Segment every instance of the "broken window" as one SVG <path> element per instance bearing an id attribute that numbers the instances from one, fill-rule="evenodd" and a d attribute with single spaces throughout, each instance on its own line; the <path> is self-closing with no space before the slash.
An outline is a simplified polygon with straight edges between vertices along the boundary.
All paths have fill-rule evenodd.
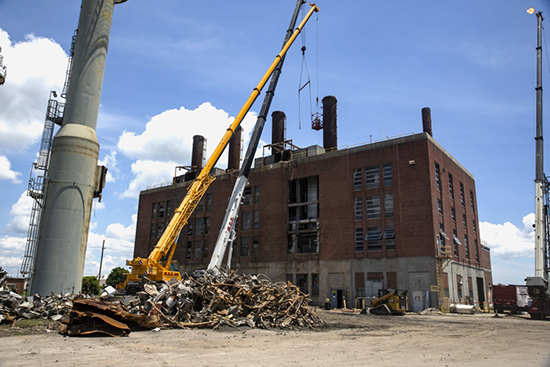
<path id="1" fill-rule="evenodd" d="M 459 183 L 460 191 L 460 198 L 462 206 L 464 206 L 465 202 L 464 195 L 464 186 L 462 182 Z"/>
<path id="2" fill-rule="evenodd" d="M 251 214 L 251 212 L 242 212 L 241 215 L 241 229 L 244 230 L 250 230 L 251 226 L 250 218 Z"/>
<path id="3" fill-rule="evenodd" d="M 385 238 L 386 250 L 395 250 L 395 230 L 393 226 L 386 226 L 386 228 L 383 236 L 384 240 Z"/>
<path id="4" fill-rule="evenodd" d="M 252 246 L 251 254 L 252 256 L 256 256 L 258 255 L 259 245 L 258 237 L 253 237 Z"/>
<path id="5" fill-rule="evenodd" d="M 204 232 L 205 234 L 209 234 L 210 228 L 210 222 L 209 217 L 205 217 L 204 219 L 205 223 L 205 227 Z"/>
<path id="6" fill-rule="evenodd" d="M 191 218 L 189 218 L 187 226 L 188 226 L 187 233 L 188 235 L 192 235 L 193 233 L 193 219 Z"/>
<path id="7" fill-rule="evenodd" d="M 245 237 L 241 238 L 240 252 L 240 256 L 249 256 L 250 248 L 250 238 L 248 237 Z"/>
<path id="8" fill-rule="evenodd" d="M 288 229 L 287 235 L 288 243 L 288 253 L 314 253 L 318 252 L 318 218 L 319 214 L 318 191 L 318 176 L 313 176 L 290 181 L 289 182 Z"/>
<path id="9" fill-rule="evenodd" d="M 251 201 L 251 190 L 253 190 L 249 187 L 246 187 L 244 190 L 242 198 L 242 205 L 250 205 Z"/>
<path id="10" fill-rule="evenodd" d="M 385 194 L 384 197 L 384 209 L 385 217 L 393 217 L 394 215 L 394 209 L 393 194 Z"/>
<path id="11" fill-rule="evenodd" d="M 458 256 L 458 245 L 462 245 L 461 244 L 457 237 L 457 233 L 455 229 L 453 229 L 453 244 L 454 254 L 457 258 Z"/>
<path id="12" fill-rule="evenodd" d="M 186 251 L 186 258 L 191 258 L 192 250 L 192 242 L 190 241 L 188 241 Z"/>
<path id="13" fill-rule="evenodd" d="M 151 225 L 150 232 L 150 239 L 151 239 L 155 238 L 156 228 L 156 224 L 152 223 Z"/>
<path id="14" fill-rule="evenodd" d="M 358 191 L 362 189 L 362 170 L 360 167 L 359 169 L 355 169 L 353 172 L 353 185 L 354 191 Z"/>
<path id="15" fill-rule="evenodd" d="M 357 220 L 362 220 L 363 218 L 363 213 L 362 198 L 355 198 L 354 201 L 354 219 Z"/>
<path id="16" fill-rule="evenodd" d="M 368 251 L 377 250 L 382 250 L 382 232 L 380 227 L 368 227 L 367 230 L 366 238 L 367 244 L 367 249 Z"/>
<path id="17" fill-rule="evenodd" d="M 165 202 L 160 202 L 159 204 L 158 217 L 160 218 L 164 217 L 165 211 Z"/>
<path id="18" fill-rule="evenodd" d="M 167 201 L 166 202 L 166 215 L 167 219 L 170 219 L 173 213 L 172 210 L 172 202 L 173 201 L 169 200 Z"/>
<path id="19" fill-rule="evenodd" d="M 199 217 L 197 218 L 196 219 L 196 227 L 195 234 L 198 235 L 202 235 L 204 232 L 204 219 L 203 217 Z"/>
<path id="20" fill-rule="evenodd" d="M 449 193 L 451 201 L 452 200 L 454 200 L 454 192 L 452 176 L 449 172 L 448 179 Z"/>
<path id="21" fill-rule="evenodd" d="M 465 212 L 463 215 L 463 225 L 466 229 L 467 225 L 467 220 Z"/>
<path id="22" fill-rule="evenodd" d="M 383 177 L 384 187 L 387 187 L 392 186 L 392 167 L 391 163 L 388 163 L 383 165 Z"/>
<path id="23" fill-rule="evenodd" d="M 193 257 L 196 258 L 200 258 L 201 256 L 202 241 L 195 241 L 194 252 Z"/>
<path id="24" fill-rule="evenodd" d="M 437 199 L 437 207 L 438 213 L 442 215 L 443 214 L 442 203 L 441 199 Z"/>
<path id="25" fill-rule="evenodd" d="M 164 230 L 164 224 L 162 223 L 157 223 L 157 229 L 156 238 L 159 239 L 161 237 Z"/>
<path id="26" fill-rule="evenodd" d="M 355 250 L 356 252 L 360 252 L 364 251 L 363 229 L 364 228 L 355 228 Z"/>
<path id="27" fill-rule="evenodd" d="M 378 165 L 376 166 L 366 167 L 365 170 L 365 185 L 366 189 L 378 188 L 380 179 L 379 169 Z"/>
<path id="28" fill-rule="evenodd" d="M 380 206 L 380 195 L 374 195 L 370 196 L 366 196 L 366 215 L 367 219 L 373 219 L 380 218 L 381 209 Z"/>
<path id="29" fill-rule="evenodd" d="M 456 217 L 455 208 L 453 207 L 451 207 L 451 217 L 452 221 L 456 221 Z"/>

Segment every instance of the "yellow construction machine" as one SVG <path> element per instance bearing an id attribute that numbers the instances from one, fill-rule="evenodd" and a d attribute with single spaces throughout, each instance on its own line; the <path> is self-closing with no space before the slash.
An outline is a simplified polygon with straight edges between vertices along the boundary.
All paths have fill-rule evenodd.
<path id="1" fill-rule="evenodd" d="M 190 185 L 187 194 L 173 216 L 155 247 L 147 258 L 137 258 L 127 261 L 127 265 L 131 266 L 131 271 L 127 276 L 125 281 L 118 286 L 124 288 L 131 292 L 131 289 L 136 287 L 146 278 L 152 281 L 168 281 L 174 278 L 181 279 L 179 269 L 172 260 L 180 233 L 203 196 L 214 179 L 210 173 L 231 138 L 275 69 L 313 13 L 319 10 L 315 4 L 310 4 L 311 8 L 290 38 L 285 44 L 244 105 L 224 135 L 222 139 L 194 182 Z"/>
<path id="2" fill-rule="evenodd" d="M 378 297 L 374 299 L 370 308 L 370 313 L 377 315 L 404 315 L 407 310 L 408 300 L 407 295 L 407 291 L 402 291 L 387 289 L 378 289 Z"/>

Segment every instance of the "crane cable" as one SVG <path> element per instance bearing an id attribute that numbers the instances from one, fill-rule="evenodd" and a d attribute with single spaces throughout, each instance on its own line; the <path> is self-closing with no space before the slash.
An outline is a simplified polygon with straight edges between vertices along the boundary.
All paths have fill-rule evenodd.
<path id="1" fill-rule="evenodd" d="M 301 94 L 302 90 L 308 87 L 309 97 L 310 116 L 313 116 L 311 84 L 311 81 L 305 53 L 306 51 L 306 39 L 305 28 L 302 32 L 302 45 L 301 49 L 302 55 L 302 62 L 301 66 L 299 84 L 298 91 L 299 125 L 299 129 L 301 129 Z M 317 80 L 318 78 L 318 15 L 317 13 L 316 24 L 317 52 Z M 305 68 L 307 79 L 302 85 L 303 74 Z M 318 111 L 318 93 L 317 94 L 316 101 Z M 316 90 L 318 91 L 318 85 Z"/>

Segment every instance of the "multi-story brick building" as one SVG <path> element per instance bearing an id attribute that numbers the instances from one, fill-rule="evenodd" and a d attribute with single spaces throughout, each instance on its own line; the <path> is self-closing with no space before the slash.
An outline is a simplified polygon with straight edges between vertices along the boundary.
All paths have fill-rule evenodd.
<path id="1" fill-rule="evenodd" d="M 351 306 L 360 298 L 375 296 L 379 288 L 390 288 L 409 291 L 409 309 L 416 310 L 438 306 L 439 302 L 466 303 L 477 304 L 488 301 L 492 282 L 489 248 L 481 245 L 474 177 L 432 138 L 429 111 L 424 117 L 424 132 L 344 149 L 335 149 L 336 135 L 335 98 L 333 118 L 325 113 L 325 148 L 316 145 L 305 149 L 292 148 L 270 156 L 257 159 L 250 176 L 239 218 L 231 259 L 231 267 L 245 273 L 263 274 L 275 281 L 292 280 L 319 305 L 329 298 L 334 307 Z M 219 171 L 216 178 L 180 235 L 174 257 L 188 274 L 198 269 L 205 269 L 209 261 L 236 177 L 236 170 Z M 140 196 L 134 256 L 146 257 L 157 241 L 175 209 L 182 200 L 191 181 L 180 175 L 169 185 L 142 191 Z M 279 139 L 273 146 L 289 146 Z"/>

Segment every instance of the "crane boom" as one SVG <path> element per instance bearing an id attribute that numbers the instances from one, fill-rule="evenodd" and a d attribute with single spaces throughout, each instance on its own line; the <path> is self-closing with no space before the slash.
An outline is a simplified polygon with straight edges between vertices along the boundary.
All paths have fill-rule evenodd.
<path id="1" fill-rule="evenodd" d="M 144 276 L 156 281 L 180 278 L 180 273 L 176 271 L 171 271 L 169 267 L 180 232 L 185 225 L 201 199 L 214 179 L 210 173 L 233 135 L 269 78 L 313 13 L 320 10 L 315 4 L 311 4 L 311 8 L 297 28 L 278 54 L 249 97 L 224 135 L 198 176 L 188 190 L 187 194 L 173 216 L 155 247 L 147 258 L 137 258 L 127 261 L 127 265 L 131 266 L 131 271 L 123 284 L 124 288 L 131 282 L 139 281 Z M 165 256 L 169 257 L 164 263 L 160 263 Z"/>
<path id="2" fill-rule="evenodd" d="M 221 266 L 227 247 L 231 243 L 234 236 L 234 231 L 243 194 L 247 183 L 250 170 L 266 119 L 275 91 L 284 61 L 284 56 L 283 56 L 273 74 L 254 128 L 253 133 L 246 152 L 245 157 L 234 186 L 218 236 L 212 256 L 209 264 L 207 270 L 214 271 Z M 306 1 L 298 0 L 283 43 L 283 48 L 292 35 L 302 4 Z"/>

